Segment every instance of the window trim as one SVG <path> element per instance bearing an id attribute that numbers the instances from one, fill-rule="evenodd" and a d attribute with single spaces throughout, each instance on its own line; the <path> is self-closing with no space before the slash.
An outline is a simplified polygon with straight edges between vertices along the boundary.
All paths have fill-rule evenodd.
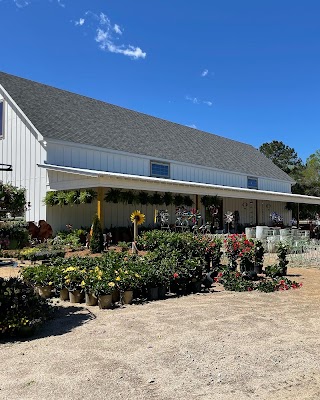
<path id="1" fill-rule="evenodd" d="M 151 160 L 150 163 L 150 175 L 151 177 L 164 178 L 170 178 L 170 165 L 169 163 L 156 161 Z M 165 175 L 155 174 L 152 173 L 152 166 L 155 165 L 156 165 L 168 167 L 168 173 L 165 177 Z"/>
<path id="2" fill-rule="evenodd" d="M 256 177 L 248 176 L 247 179 L 247 188 L 249 189 L 253 189 L 258 190 L 258 178 Z M 256 185 L 255 186 L 251 185 L 249 185 L 249 181 L 251 180 L 252 182 L 252 180 L 256 181 Z"/>
<path id="3" fill-rule="evenodd" d="M 0 122 L 1 131 L 0 132 L 0 140 L 3 139 L 4 139 L 4 135 L 5 121 L 5 103 L 3 99 L 0 99 L 0 104 L 2 104 L 2 120 Z"/>

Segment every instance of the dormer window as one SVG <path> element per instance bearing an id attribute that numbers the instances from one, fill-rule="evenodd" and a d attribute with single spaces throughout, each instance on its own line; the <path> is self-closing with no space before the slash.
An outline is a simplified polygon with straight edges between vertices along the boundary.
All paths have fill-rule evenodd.
<path id="1" fill-rule="evenodd" d="M 250 189 L 258 189 L 258 178 L 252 177 L 248 177 L 247 180 L 247 187 Z"/>
<path id="2" fill-rule="evenodd" d="M 1 99 L 0 101 L 0 138 L 3 138 L 4 130 L 4 103 Z"/>
<path id="3" fill-rule="evenodd" d="M 165 163 L 155 162 L 151 161 L 151 176 L 154 177 L 165 178 L 169 178 L 169 164 Z"/>

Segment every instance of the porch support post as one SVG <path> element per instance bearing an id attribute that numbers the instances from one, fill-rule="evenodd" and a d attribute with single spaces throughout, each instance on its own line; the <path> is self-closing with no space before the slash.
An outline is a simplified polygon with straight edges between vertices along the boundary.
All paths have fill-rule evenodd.
<path id="1" fill-rule="evenodd" d="M 199 210 L 199 196 L 197 193 L 196 198 L 196 209 Z"/>
<path id="2" fill-rule="evenodd" d="M 297 227 L 299 230 L 300 221 L 299 216 L 300 210 L 299 203 L 297 203 Z"/>
<path id="3" fill-rule="evenodd" d="M 258 209 L 258 200 L 255 201 L 256 215 L 256 226 L 258 226 L 259 225 L 258 220 L 258 214 L 259 216 Z"/>
<path id="4" fill-rule="evenodd" d="M 97 214 L 100 221 L 102 230 L 104 229 L 104 224 L 103 217 L 104 219 L 103 210 L 103 188 L 101 187 L 99 187 L 97 193 Z"/>

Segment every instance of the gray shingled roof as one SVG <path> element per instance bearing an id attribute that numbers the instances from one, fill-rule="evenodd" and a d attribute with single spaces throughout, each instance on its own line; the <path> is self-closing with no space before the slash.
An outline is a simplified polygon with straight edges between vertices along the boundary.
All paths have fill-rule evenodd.
<path id="1" fill-rule="evenodd" d="M 259 176 L 291 181 L 291 178 L 251 145 L 246 144 L 144 114 L 49 86 L 0 72 L 0 83 L 42 135 L 43 137 L 90 145 L 170 160 L 193 163 L 197 165 L 244 173 L 253 176 Z"/>

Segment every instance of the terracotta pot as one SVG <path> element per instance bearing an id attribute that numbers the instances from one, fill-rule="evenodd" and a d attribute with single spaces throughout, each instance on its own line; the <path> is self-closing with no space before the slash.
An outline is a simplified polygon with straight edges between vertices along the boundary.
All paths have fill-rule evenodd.
<path id="1" fill-rule="evenodd" d="M 124 291 L 122 295 L 122 303 L 125 304 L 131 304 L 133 299 L 133 291 L 131 290 L 126 290 L 128 291 Z"/>
<path id="2" fill-rule="evenodd" d="M 85 302 L 87 306 L 96 306 L 98 303 L 98 298 L 92 294 L 90 293 L 86 293 L 85 296 Z"/>
<path id="3" fill-rule="evenodd" d="M 40 297 L 45 298 L 50 298 L 51 296 L 51 291 L 52 287 L 50 286 L 38 286 L 38 295 L 39 293 Z"/>
<path id="4" fill-rule="evenodd" d="M 98 298 L 98 302 L 100 310 L 101 309 L 108 309 L 112 307 L 112 296 L 111 294 L 109 295 L 100 295 Z"/>
<path id="5" fill-rule="evenodd" d="M 69 300 L 69 292 L 67 288 L 62 288 L 60 291 L 59 298 L 64 301 Z"/>
<path id="6" fill-rule="evenodd" d="M 78 290 L 72 290 L 74 291 L 69 291 L 69 297 L 70 303 L 81 303 L 82 300 L 83 302 L 84 294 Z"/>

